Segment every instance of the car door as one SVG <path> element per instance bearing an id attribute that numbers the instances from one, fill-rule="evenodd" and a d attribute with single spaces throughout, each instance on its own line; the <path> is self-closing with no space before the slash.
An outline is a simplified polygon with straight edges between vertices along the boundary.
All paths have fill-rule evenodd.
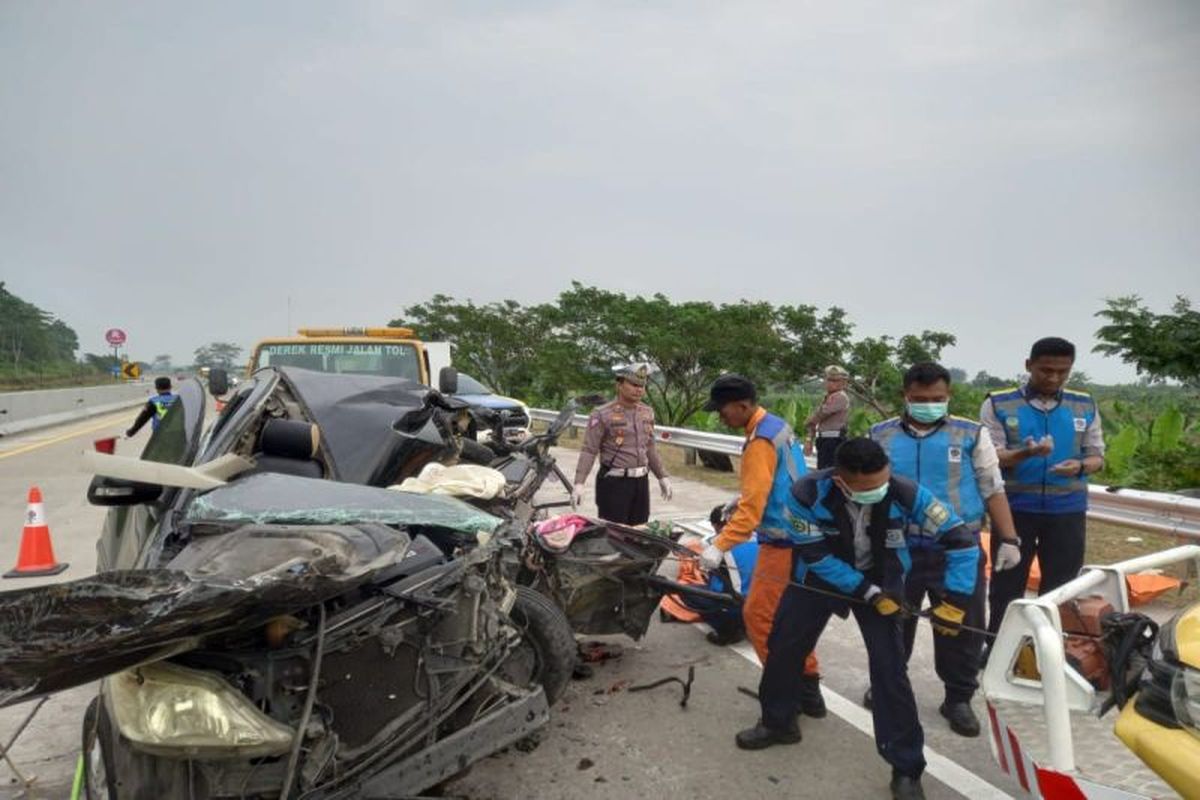
<path id="1" fill-rule="evenodd" d="M 110 506 L 97 545 L 97 572 L 136 567 L 144 545 L 172 507 L 179 490 L 171 487 L 160 488 L 157 492 L 143 484 L 96 476 L 88 490 L 88 499 L 92 504 Z M 186 379 L 175 388 L 178 399 L 172 404 L 152 434 L 141 455 L 143 460 L 186 465 L 192 464 L 202 434 L 207 400 L 205 390 L 198 379 Z"/>

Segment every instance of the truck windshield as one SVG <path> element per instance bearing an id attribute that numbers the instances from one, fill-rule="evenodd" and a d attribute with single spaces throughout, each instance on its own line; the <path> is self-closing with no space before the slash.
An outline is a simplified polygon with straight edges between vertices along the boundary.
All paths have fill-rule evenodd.
<path id="1" fill-rule="evenodd" d="M 346 374 L 363 374 L 405 378 L 418 382 L 422 381 L 417 349 L 412 344 L 398 343 L 356 343 L 296 342 L 292 343 L 270 343 L 261 345 L 256 354 L 254 369 L 269 366 L 289 366 L 329 373 Z"/>

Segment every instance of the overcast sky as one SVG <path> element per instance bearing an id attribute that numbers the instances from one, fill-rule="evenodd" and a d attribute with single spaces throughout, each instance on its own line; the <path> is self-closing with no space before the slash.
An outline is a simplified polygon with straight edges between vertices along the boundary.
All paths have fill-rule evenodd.
<path id="1" fill-rule="evenodd" d="M 77 329 L 84 350 L 104 351 L 103 330 L 123 326 L 135 359 L 166 352 L 185 362 L 199 345 L 221 338 L 244 345 L 286 331 L 290 296 L 292 325 L 382 324 L 436 292 L 477 300 L 549 300 L 575 280 L 616 290 L 722 302 L 748 298 L 847 308 L 861 335 L 947 329 L 959 338 L 945 363 L 1007 376 L 1017 373 L 1033 338 L 1062 334 L 1081 346 L 1079 366 L 1101 380 L 1131 380 L 1133 369 L 1089 353 L 1103 298 L 1136 292 L 1161 310 L 1180 292 L 1200 301 L 1200 3 L 593 2 L 226 2 L 68 3 L 0 1 L 0 281 Z"/>

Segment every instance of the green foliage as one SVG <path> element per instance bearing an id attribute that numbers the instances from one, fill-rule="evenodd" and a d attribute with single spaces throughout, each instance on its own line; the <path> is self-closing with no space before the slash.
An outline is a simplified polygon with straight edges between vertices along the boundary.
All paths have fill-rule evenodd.
<path id="1" fill-rule="evenodd" d="M 241 347 L 232 343 L 222 342 L 213 342 L 194 350 L 194 363 L 196 368 L 207 367 L 214 367 L 232 370 L 240 366 Z"/>
<path id="2" fill-rule="evenodd" d="M 646 395 L 662 425 L 682 425 L 696 418 L 713 380 L 725 371 L 745 374 L 763 387 L 783 385 L 789 389 L 818 376 L 826 365 L 845 362 L 852 350 L 852 327 L 843 310 L 834 307 L 823 313 L 808 305 L 777 306 L 766 302 L 715 303 L 700 301 L 675 302 L 660 294 L 645 298 L 574 283 L 552 303 L 527 307 L 511 301 L 478 305 L 441 295 L 405 309 L 403 317 L 391 323 L 414 327 L 423 339 L 452 341 L 455 361 L 466 371 L 499 391 L 539 403 L 556 405 L 572 394 L 611 390 L 614 365 L 646 361 L 654 370 Z M 927 332 L 884 345 L 883 360 L 936 351 L 954 338 L 945 333 Z"/>
<path id="3" fill-rule="evenodd" d="M 1151 427 L 1150 444 L 1151 448 L 1160 451 L 1168 451 L 1176 448 L 1180 443 L 1184 427 L 1184 417 L 1181 411 L 1176 407 L 1172 406 L 1161 413 L 1153 422 Z"/>
<path id="4" fill-rule="evenodd" d="M 1173 379 L 1192 386 L 1200 385 L 1200 311 L 1194 310 L 1186 297 L 1178 296 L 1170 314 L 1156 314 L 1149 310 L 1135 294 L 1106 301 L 1108 307 L 1095 314 L 1108 322 L 1095 332 L 1100 343 L 1093 348 L 1096 352 L 1118 356 L 1125 362 L 1134 364 L 1138 374 L 1145 374 L 1153 380 Z"/>
<path id="5" fill-rule="evenodd" d="M 19 375 L 22 371 L 35 372 L 47 368 L 73 363 L 78 344 L 77 335 L 71 328 L 48 312 L 18 297 L 7 290 L 4 283 L 0 281 L 0 367 L 8 375 Z"/>
<path id="6" fill-rule="evenodd" d="M 1112 400 L 1102 412 L 1106 436 L 1105 469 L 1097 478 L 1104 483 L 1161 491 L 1200 487 L 1200 445 L 1195 440 L 1195 423 L 1189 426 L 1186 413 L 1180 406 L 1173 403 L 1154 412 L 1146 410 L 1149 404 Z"/>

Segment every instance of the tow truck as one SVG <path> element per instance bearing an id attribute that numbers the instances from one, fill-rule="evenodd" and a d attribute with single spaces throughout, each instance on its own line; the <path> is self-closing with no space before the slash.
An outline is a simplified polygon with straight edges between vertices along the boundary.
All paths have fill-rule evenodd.
<path id="1" fill-rule="evenodd" d="M 405 378 L 430 386 L 443 368 L 450 366 L 450 344 L 446 342 L 424 342 L 418 339 L 412 329 L 399 327 L 344 327 L 340 328 L 301 328 L 297 337 L 267 338 L 254 345 L 246 371 L 247 377 L 263 366 L 292 366 L 328 373 L 351 374 L 366 374 Z"/>

